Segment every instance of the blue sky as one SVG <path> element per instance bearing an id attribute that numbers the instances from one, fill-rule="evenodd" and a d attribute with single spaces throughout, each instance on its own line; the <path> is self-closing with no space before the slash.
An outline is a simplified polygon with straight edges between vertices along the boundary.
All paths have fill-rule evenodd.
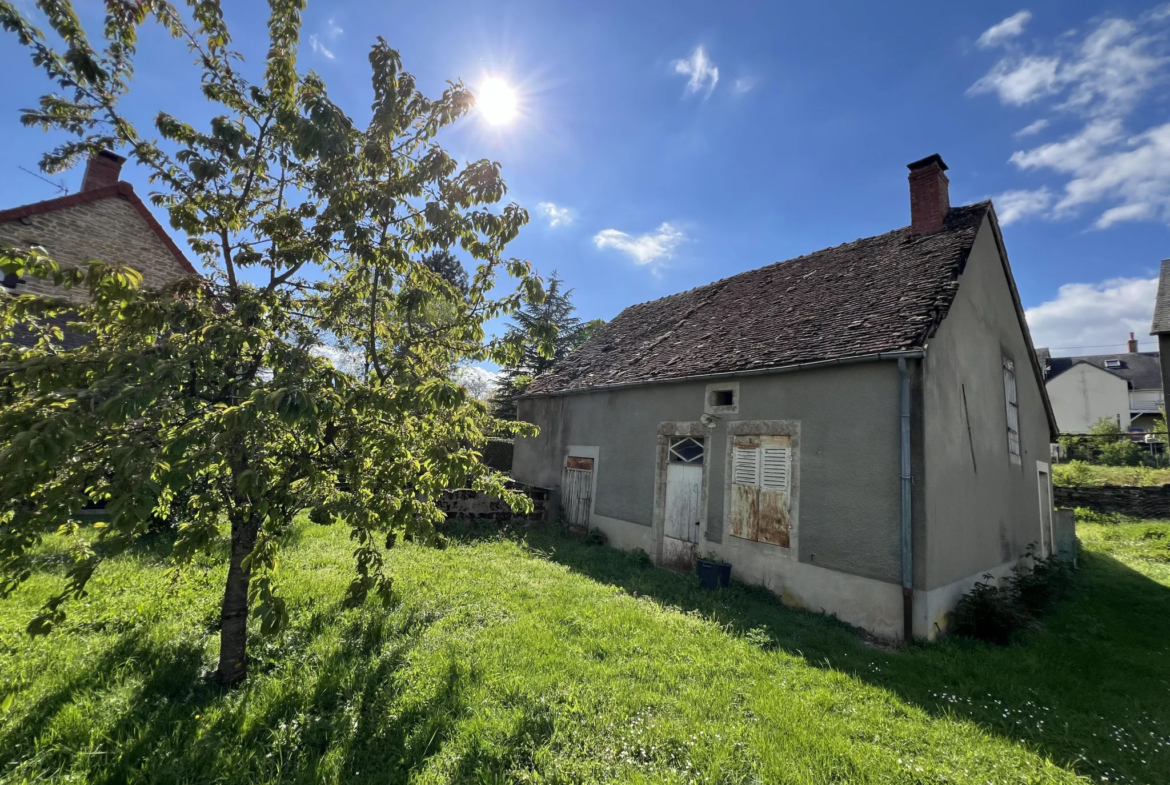
<path id="1" fill-rule="evenodd" d="M 1118 350 L 1131 329 L 1148 348 L 1155 270 L 1166 252 L 1170 217 L 1170 8 L 1141 2 L 911 3 L 479 2 L 309 2 L 299 63 L 322 74 L 335 101 L 361 119 L 371 99 L 366 54 L 376 34 L 387 38 L 427 94 L 440 93 L 447 78 L 507 80 L 520 95 L 521 115 L 503 127 L 469 117 L 441 140 L 457 158 L 500 160 L 513 199 L 529 209 L 533 220 L 511 249 L 546 274 L 556 269 L 571 288 L 582 318 L 613 318 L 622 308 L 773 262 L 902 226 L 910 222 L 905 164 L 938 151 L 949 164 L 953 205 L 994 197 L 1035 342 L 1078 354 Z M 56 189 L 28 174 L 52 139 L 19 125 L 16 114 L 46 87 L 13 39 L 0 37 L 0 143 L 6 152 L 0 187 L 0 208 L 51 197 Z M 129 109 L 144 127 L 159 108 L 195 122 L 209 117 L 184 47 L 154 32 L 145 38 Z M 228 3 L 237 48 L 258 68 L 264 51 L 264 9 L 258 1 Z M 142 172 L 124 173 L 142 194 L 151 190 Z M 57 178 L 76 191 L 81 167 Z"/>

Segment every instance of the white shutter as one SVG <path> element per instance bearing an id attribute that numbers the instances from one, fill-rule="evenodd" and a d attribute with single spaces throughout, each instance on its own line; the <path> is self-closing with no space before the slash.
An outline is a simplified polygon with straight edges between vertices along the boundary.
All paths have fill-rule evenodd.
<path id="1" fill-rule="evenodd" d="M 736 445 L 734 450 L 733 473 L 733 484 L 754 487 L 759 485 L 760 459 L 760 451 L 755 445 Z"/>
<path id="2" fill-rule="evenodd" d="M 788 492 L 790 485 L 790 477 L 791 451 L 789 447 L 762 447 L 761 489 L 768 491 L 779 491 Z"/>

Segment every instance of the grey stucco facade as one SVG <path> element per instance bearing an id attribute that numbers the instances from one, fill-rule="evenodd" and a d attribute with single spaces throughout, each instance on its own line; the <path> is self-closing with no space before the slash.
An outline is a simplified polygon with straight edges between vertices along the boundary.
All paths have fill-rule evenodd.
<path id="1" fill-rule="evenodd" d="M 517 442 L 513 471 L 517 480 L 545 487 L 559 485 L 566 454 L 576 451 L 596 457 L 592 525 L 604 529 L 616 547 L 641 548 L 658 558 L 661 546 L 662 433 L 705 433 L 709 450 L 704 471 L 705 512 L 698 552 L 714 552 L 733 564 L 733 577 L 770 588 L 791 604 L 829 612 L 880 635 L 896 638 L 902 627 L 900 376 L 896 363 L 887 357 L 794 370 L 784 368 L 725 377 L 739 383 L 737 411 L 720 413 L 710 429 L 700 424 L 711 377 L 532 397 L 520 400 L 519 417 L 540 427 L 540 435 Z M 910 380 L 914 634 L 926 638 L 945 628 L 947 610 L 986 572 L 1002 577 L 1016 565 L 1030 543 L 1041 541 L 1046 504 L 1051 509 L 1051 487 L 1046 489 L 1051 420 L 999 233 L 990 214 L 979 229 L 959 278 L 954 300 L 919 357 L 906 361 Z M 727 530 L 731 432 L 777 422 L 791 423 L 799 432 L 798 473 L 792 490 L 795 534 L 789 548 L 732 537 Z M 1018 399 L 1020 456 L 1009 455 L 1004 359 L 1014 361 Z"/>

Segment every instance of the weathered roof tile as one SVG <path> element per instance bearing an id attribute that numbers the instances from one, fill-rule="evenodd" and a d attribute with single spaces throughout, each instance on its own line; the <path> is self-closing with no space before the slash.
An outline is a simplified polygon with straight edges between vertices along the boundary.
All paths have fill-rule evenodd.
<path id="1" fill-rule="evenodd" d="M 952 302 L 958 278 L 990 202 L 951 209 L 941 232 L 913 237 L 907 227 L 750 271 L 681 293 L 626 308 L 588 342 L 531 385 L 528 394 L 548 394 L 643 381 L 694 377 L 921 348 Z"/>

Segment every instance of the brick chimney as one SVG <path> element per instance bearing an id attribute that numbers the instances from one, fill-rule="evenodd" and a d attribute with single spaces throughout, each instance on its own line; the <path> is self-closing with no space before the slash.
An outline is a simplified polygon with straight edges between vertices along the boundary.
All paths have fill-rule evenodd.
<path id="1" fill-rule="evenodd" d="M 1129 339 L 1127 343 L 1127 351 L 1130 353 L 1138 353 L 1138 343 L 1133 332 L 1129 333 Z"/>
<path id="2" fill-rule="evenodd" d="M 949 181 L 945 173 L 948 167 L 939 154 L 935 154 L 908 165 L 911 208 L 911 235 L 915 236 L 934 233 L 942 229 L 945 218 L 950 208 L 949 197 Z"/>
<path id="3" fill-rule="evenodd" d="M 115 184 L 119 181 L 121 168 L 126 158 L 109 151 L 103 151 L 91 156 L 87 164 L 82 183 L 81 191 L 88 191 Z"/>

